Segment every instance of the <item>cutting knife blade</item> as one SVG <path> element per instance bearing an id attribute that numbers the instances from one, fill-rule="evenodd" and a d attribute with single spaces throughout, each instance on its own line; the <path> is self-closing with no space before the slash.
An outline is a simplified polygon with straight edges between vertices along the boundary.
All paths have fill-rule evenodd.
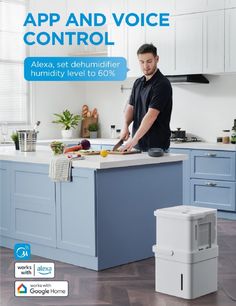
<path id="1" fill-rule="evenodd" d="M 122 139 L 120 139 L 117 144 L 113 147 L 112 151 L 115 151 L 123 144 L 124 140 Z"/>

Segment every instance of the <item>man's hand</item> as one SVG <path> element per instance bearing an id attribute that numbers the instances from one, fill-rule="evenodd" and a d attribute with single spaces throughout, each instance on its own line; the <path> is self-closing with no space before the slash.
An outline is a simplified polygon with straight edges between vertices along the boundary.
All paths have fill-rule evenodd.
<path id="1" fill-rule="evenodd" d="M 131 151 L 134 146 L 138 143 L 138 139 L 137 141 L 136 138 L 132 138 L 119 150 L 121 151 L 123 151 L 121 152 L 128 150 L 126 151 Z"/>
<path id="2" fill-rule="evenodd" d="M 124 126 L 122 130 L 119 138 L 125 140 L 125 141 L 128 140 L 128 139 L 130 135 L 130 134 L 129 130 L 127 126 Z"/>

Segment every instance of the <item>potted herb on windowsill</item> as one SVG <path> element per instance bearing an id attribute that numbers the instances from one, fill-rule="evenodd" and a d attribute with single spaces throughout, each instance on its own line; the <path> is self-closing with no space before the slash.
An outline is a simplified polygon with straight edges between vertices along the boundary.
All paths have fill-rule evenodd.
<path id="1" fill-rule="evenodd" d="M 11 135 L 11 139 L 12 139 L 15 145 L 15 149 L 18 150 L 19 150 L 19 137 L 17 132 L 13 132 Z"/>
<path id="2" fill-rule="evenodd" d="M 56 123 L 61 125 L 63 128 L 61 132 L 62 134 L 62 138 L 69 139 L 67 138 L 72 138 L 72 133 L 74 128 L 75 129 L 78 125 L 79 121 L 82 120 L 81 116 L 79 115 L 75 115 L 72 113 L 67 109 L 66 109 L 61 113 L 63 114 L 59 114 L 55 113 L 54 116 L 56 116 L 57 119 L 53 121 L 52 122 L 52 123 Z"/>
<path id="3" fill-rule="evenodd" d="M 90 138 L 95 139 L 93 138 L 97 138 L 98 134 L 98 125 L 97 123 L 93 123 L 89 125 L 88 129 L 90 133 Z"/>

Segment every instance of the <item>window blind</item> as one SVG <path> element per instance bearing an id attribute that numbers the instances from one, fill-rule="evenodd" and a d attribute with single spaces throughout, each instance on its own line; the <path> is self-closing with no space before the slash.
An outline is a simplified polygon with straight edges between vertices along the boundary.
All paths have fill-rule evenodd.
<path id="1" fill-rule="evenodd" d="M 21 124 L 29 123 L 30 106 L 29 101 L 29 87 L 24 79 L 23 62 L 26 55 L 26 47 L 23 41 L 23 34 L 24 30 L 23 25 L 25 18 L 27 1 L 15 0 L 0 0 L 0 122 L 17 123 L 23 123 Z"/>

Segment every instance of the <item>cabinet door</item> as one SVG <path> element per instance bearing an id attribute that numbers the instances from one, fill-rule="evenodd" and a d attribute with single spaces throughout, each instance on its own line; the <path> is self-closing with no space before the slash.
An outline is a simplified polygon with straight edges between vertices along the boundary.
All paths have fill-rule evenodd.
<path id="1" fill-rule="evenodd" d="M 188 159 L 183 161 L 183 205 L 189 205 L 190 201 L 190 152 L 191 152 L 190 150 L 180 149 L 170 148 L 170 153 L 182 154 L 186 154 L 188 157 Z"/>
<path id="2" fill-rule="evenodd" d="M 236 50 L 236 8 L 234 9 L 226 10 L 225 13 L 225 64 L 225 71 L 228 72 L 236 72 L 236 56 L 235 58 Z"/>
<path id="3" fill-rule="evenodd" d="M 209 180 L 195 179 L 191 179 L 191 205 L 207 207 L 214 208 L 222 210 L 231 211 L 235 211 L 236 207 L 235 206 L 235 182 Z"/>
<path id="4" fill-rule="evenodd" d="M 199 14 L 185 15 L 175 17 L 176 21 L 175 25 L 176 35 L 176 74 L 185 74 L 187 73 L 191 74 L 198 73 L 202 73 L 203 65 L 203 14 Z"/>
<path id="5" fill-rule="evenodd" d="M 159 56 L 159 61 L 158 66 L 162 72 L 166 75 L 170 75 L 174 74 L 175 70 L 175 19 L 172 17 L 169 18 L 170 24 L 170 26 L 166 27 L 147 27 L 146 30 L 146 39 L 147 43 L 153 43 L 157 48 L 157 52 Z M 153 1 L 152 0 L 148 0 L 147 3 L 147 9 L 146 7 L 147 12 L 152 10 L 152 5 Z"/>
<path id="6" fill-rule="evenodd" d="M 225 0 L 225 8 L 236 8 L 236 0 Z"/>
<path id="7" fill-rule="evenodd" d="M 10 185 L 9 168 L 9 164 L 6 162 L 0 161 L 0 234 L 4 236 L 8 236 L 10 233 L 10 222 L 11 210 L 10 191 Z"/>
<path id="8" fill-rule="evenodd" d="M 149 12 L 158 12 L 156 13 L 163 12 L 173 14 L 175 10 L 175 1 L 177 0 L 146 0 L 146 6 Z"/>
<path id="9" fill-rule="evenodd" d="M 180 14 L 186 14 L 200 12 L 204 11 L 206 8 L 206 6 L 207 0 L 176 0 L 175 3 L 175 12 L 177 15 Z"/>
<path id="10" fill-rule="evenodd" d="M 191 178 L 197 178 L 227 180 L 235 180 L 235 152 L 220 151 L 206 150 L 192 150 L 191 155 Z"/>
<path id="11" fill-rule="evenodd" d="M 57 247 L 61 249 L 71 250 L 71 251 L 94 256 L 96 251 L 95 244 L 95 194 L 94 181 L 95 177 L 94 170 L 74 168 L 72 172 L 72 182 L 57 183 L 56 189 L 57 207 Z"/>
<path id="12" fill-rule="evenodd" d="M 135 26 L 128 26 L 127 29 L 127 41 L 128 47 L 127 51 L 128 57 L 128 77 L 134 77 L 141 76 L 142 74 L 137 56 L 137 51 L 139 47 L 145 43 L 146 43 L 145 34 L 145 27 L 139 24 Z M 145 1 L 141 0 L 137 0 L 135 1 L 131 0 L 127 0 L 127 12 L 132 13 L 130 12 L 134 12 L 139 15 L 140 13 L 144 13 L 145 11 Z M 130 21 L 133 22 L 135 18 L 130 18 Z"/>
<path id="13" fill-rule="evenodd" d="M 125 57 L 127 60 L 127 29 L 124 22 L 119 26 L 115 25 L 114 18 L 110 18 L 110 21 L 108 27 L 109 36 L 111 41 L 115 43 L 115 44 L 108 47 L 108 55 L 110 56 Z M 117 18 L 123 13 L 125 13 L 127 9 L 126 1 L 124 0 L 118 0 L 116 1 L 109 1 L 110 11 L 109 15 L 112 16 L 112 14 L 116 14 Z"/>
<path id="14" fill-rule="evenodd" d="M 12 219 L 14 238 L 43 245 L 54 246 L 56 245 L 55 203 L 55 185 L 48 176 L 48 165 L 44 165 L 27 163 L 12 163 L 11 181 L 12 191 L 11 190 L 12 198 Z"/>
<path id="15" fill-rule="evenodd" d="M 204 46 L 203 67 L 203 72 L 208 73 L 220 73 L 224 72 L 224 10 L 218 10 L 220 11 L 207 12 L 204 16 L 204 26 L 203 30 L 204 36 Z"/>
<path id="16" fill-rule="evenodd" d="M 225 5 L 225 0 L 207 0 L 206 3 L 206 10 L 213 10 L 224 9 Z"/>

